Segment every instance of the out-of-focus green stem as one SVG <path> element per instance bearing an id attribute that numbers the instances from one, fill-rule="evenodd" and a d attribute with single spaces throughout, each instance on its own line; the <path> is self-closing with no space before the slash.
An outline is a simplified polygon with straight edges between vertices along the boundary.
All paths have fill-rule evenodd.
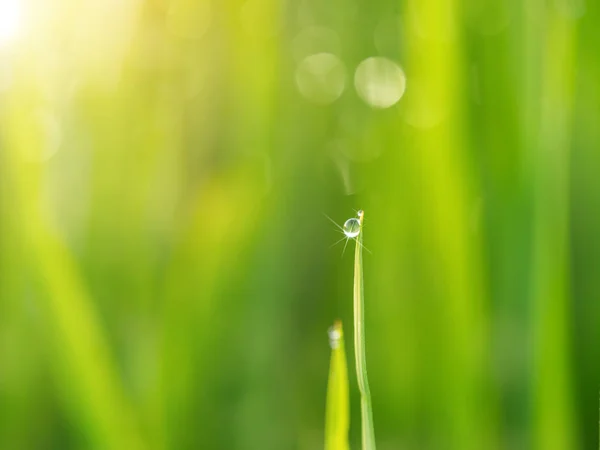
<path id="1" fill-rule="evenodd" d="M 570 345 L 570 308 L 569 304 L 570 282 L 570 201 L 569 197 L 570 181 L 572 101 L 577 71 L 577 23 L 556 6 L 532 3 L 537 6 L 535 20 L 530 20 L 532 43 L 542 42 L 540 49 L 543 80 L 540 84 L 539 98 L 532 98 L 528 105 L 531 115 L 538 114 L 539 126 L 529 133 L 527 144 L 533 151 L 530 168 L 533 182 L 534 203 L 534 229 L 533 254 L 535 269 L 533 276 L 533 333 L 536 352 L 533 368 L 534 440 L 532 448 L 565 450 L 579 447 L 573 400 L 572 376 L 568 357 Z M 536 72 L 530 69 L 528 75 L 530 84 L 538 83 Z M 543 17 L 543 28 L 533 27 Z M 530 59 L 538 49 L 532 45 Z"/>
<path id="2" fill-rule="evenodd" d="M 360 211 L 358 215 L 360 226 L 360 232 L 356 239 L 354 274 L 354 339 L 356 366 L 358 383 L 361 396 L 361 412 L 362 446 L 362 450 L 376 450 L 372 411 L 372 403 L 368 380 L 366 362 L 364 315 L 364 294 L 362 261 L 363 235 L 362 231 L 363 225 L 364 212 Z"/>
<path id="3" fill-rule="evenodd" d="M 41 311 L 47 330 L 48 341 L 40 345 L 49 347 L 58 384 L 64 393 L 66 407 L 72 409 L 74 424 L 81 425 L 91 446 L 95 448 L 139 450 L 148 448 L 143 440 L 132 405 L 128 400 L 103 328 L 90 297 L 79 273 L 75 259 L 49 219 L 42 211 L 44 165 L 28 163 L 26 155 L 42 154 L 44 136 L 31 118 L 42 102 L 38 85 L 23 75 L 0 111 L 0 120 L 8 124 L 2 138 L 9 150 L 4 154 L 9 173 L 13 174 L 11 188 L 16 213 L 23 223 L 21 236 L 33 277 L 45 293 L 40 299 Z"/>

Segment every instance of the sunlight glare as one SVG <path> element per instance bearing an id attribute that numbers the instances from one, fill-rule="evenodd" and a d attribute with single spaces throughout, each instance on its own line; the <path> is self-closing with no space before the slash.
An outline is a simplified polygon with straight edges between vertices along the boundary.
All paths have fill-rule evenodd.
<path id="1" fill-rule="evenodd" d="M 19 31 L 21 15 L 20 4 L 20 0 L 0 0 L 0 47 L 4 44 L 9 42 L 15 38 Z"/>

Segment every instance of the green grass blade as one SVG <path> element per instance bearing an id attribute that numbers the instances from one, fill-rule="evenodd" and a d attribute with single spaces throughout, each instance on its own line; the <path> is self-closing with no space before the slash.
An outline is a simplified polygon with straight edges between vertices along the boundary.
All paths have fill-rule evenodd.
<path id="1" fill-rule="evenodd" d="M 331 356 L 327 395 L 326 412 L 325 443 L 325 450 L 349 450 L 348 438 L 349 424 L 349 393 L 347 367 L 342 324 L 340 321 L 336 321 L 329 331 L 331 350 Z"/>
<path id="2" fill-rule="evenodd" d="M 372 403 L 367 374 L 365 342 L 364 317 L 364 286 L 362 261 L 363 239 L 363 222 L 364 214 L 361 210 L 359 213 L 360 231 L 356 239 L 353 295 L 354 299 L 354 339 L 356 366 L 358 383 L 361 396 L 361 408 L 362 450 L 376 450 L 372 411 Z"/>

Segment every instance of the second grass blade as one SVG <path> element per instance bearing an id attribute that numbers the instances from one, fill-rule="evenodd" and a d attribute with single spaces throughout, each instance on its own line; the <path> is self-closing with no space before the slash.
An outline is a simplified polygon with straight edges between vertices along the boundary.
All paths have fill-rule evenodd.
<path id="1" fill-rule="evenodd" d="M 327 393 L 326 416 L 325 441 L 325 450 L 349 450 L 348 438 L 349 424 L 349 393 L 346 358 L 344 344 L 342 323 L 338 321 L 329 329 L 329 335 L 331 350 L 331 359 Z"/>
<path id="2" fill-rule="evenodd" d="M 358 216 L 360 224 L 360 232 L 356 238 L 353 294 L 354 298 L 354 342 L 357 376 L 358 384 L 361 396 L 361 408 L 362 450 L 376 450 L 372 411 L 372 403 L 367 374 L 366 359 L 364 321 L 364 294 L 362 261 L 363 237 L 363 225 L 364 211 L 359 211 Z"/>

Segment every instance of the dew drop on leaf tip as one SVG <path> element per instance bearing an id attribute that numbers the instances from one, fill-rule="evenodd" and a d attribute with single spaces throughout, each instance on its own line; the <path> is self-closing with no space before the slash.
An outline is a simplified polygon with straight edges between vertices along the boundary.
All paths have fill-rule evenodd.
<path id="1" fill-rule="evenodd" d="M 341 332 L 335 327 L 337 326 L 331 326 L 328 331 L 330 347 L 333 349 L 338 349 L 341 338 Z"/>
<path id="2" fill-rule="evenodd" d="M 350 218 L 344 223 L 343 230 L 344 234 L 349 238 L 354 238 L 359 235 L 360 231 L 360 223 L 359 219 L 355 218 Z"/>

